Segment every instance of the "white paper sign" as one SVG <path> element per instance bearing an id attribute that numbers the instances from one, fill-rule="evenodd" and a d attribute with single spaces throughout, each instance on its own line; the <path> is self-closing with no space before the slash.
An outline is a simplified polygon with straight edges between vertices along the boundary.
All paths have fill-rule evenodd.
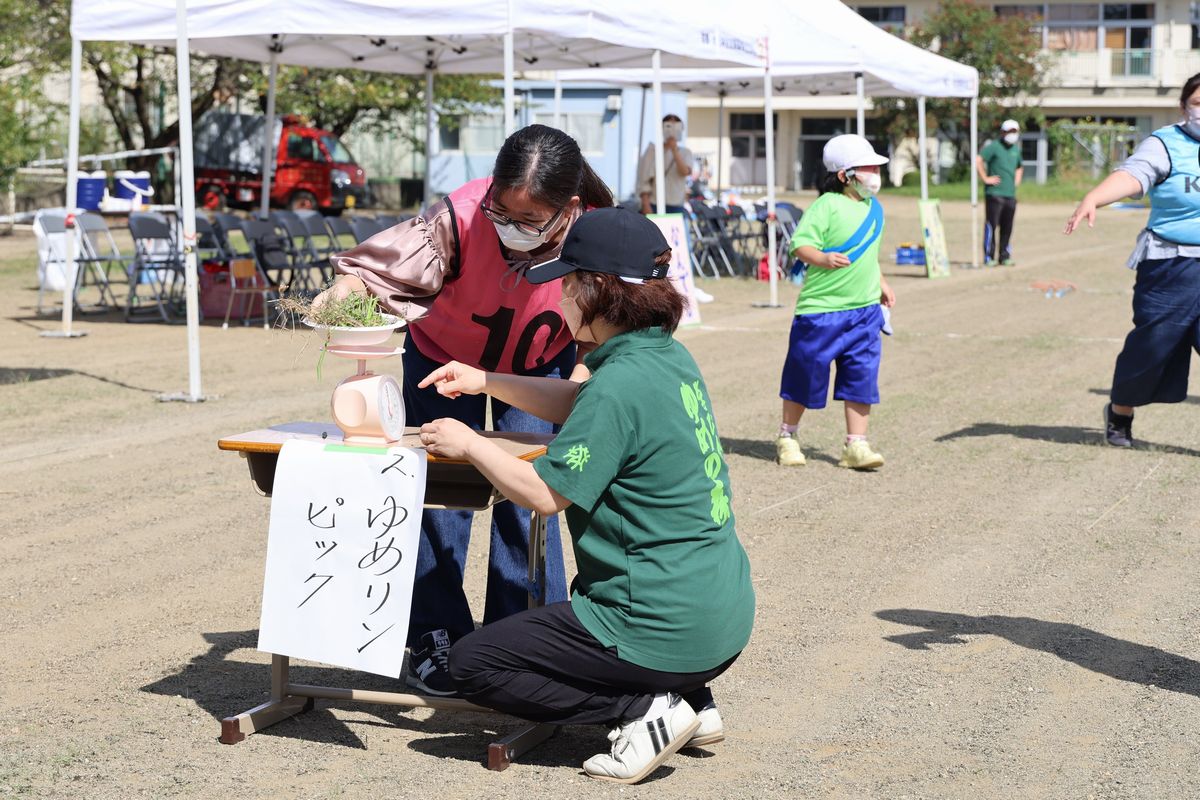
<path id="1" fill-rule="evenodd" d="M 680 322 L 680 326 L 697 325 L 701 322 L 698 304 L 693 291 L 694 283 L 690 260 L 690 249 L 687 233 L 687 226 L 683 214 L 652 214 L 647 216 L 658 226 L 672 249 L 671 261 L 669 266 L 668 278 L 687 301 Z"/>
<path id="2" fill-rule="evenodd" d="M 355 448 L 316 442 L 288 441 L 280 452 L 275 474 L 258 645 L 261 650 L 399 678 L 406 641 L 426 481 L 426 452 L 407 448 Z"/>

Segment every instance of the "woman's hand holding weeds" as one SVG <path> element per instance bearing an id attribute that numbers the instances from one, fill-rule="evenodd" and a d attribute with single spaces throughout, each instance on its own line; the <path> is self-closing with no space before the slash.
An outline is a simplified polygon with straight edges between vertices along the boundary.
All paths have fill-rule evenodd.
<path id="1" fill-rule="evenodd" d="M 333 284 L 314 298 L 311 305 L 312 309 L 317 309 L 329 302 L 337 302 L 345 299 L 355 293 L 366 294 L 366 287 L 363 281 L 355 275 L 340 275 L 335 280 Z"/>

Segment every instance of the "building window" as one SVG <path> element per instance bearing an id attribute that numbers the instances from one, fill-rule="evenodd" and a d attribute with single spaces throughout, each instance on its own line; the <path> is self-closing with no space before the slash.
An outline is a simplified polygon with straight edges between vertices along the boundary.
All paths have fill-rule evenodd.
<path id="1" fill-rule="evenodd" d="M 765 114 L 743 113 L 730 113 L 730 127 L 731 131 L 739 131 L 760 132 L 765 131 Z M 773 114 L 773 121 L 775 130 L 779 130 L 778 114 Z"/>
<path id="2" fill-rule="evenodd" d="M 1102 48 L 1121 52 L 1120 59 L 1114 54 L 1114 74 L 1149 74 L 1150 52 L 1153 48 L 1153 28 L 1156 3 L 1090 3 L 999 4 L 993 7 L 997 16 L 1019 16 L 1029 18 L 1035 30 L 1041 31 L 1043 48 L 1048 50 L 1094 52 Z"/>
<path id="3" fill-rule="evenodd" d="M 576 140 L 582 152 L 593 155 L 604 154 L 604 113 L 561 113 L 559 128 Z M 554 126 L 553 113 L 539 112 L 533 116 L 533 121 L 538 124 Z"/>
<path id="4" fill-rule="evenodd" d="M 504 140 L 504 127 L 502 122 L 503 114 L 473 114 L 439 118 L 439 149 L 459 151 L 466 153 L 497 153 Z"/>
<path id="5" fill-rule="evenodd" d="M 1190 4 L 1191 12 L 1191 49 L 1200 49 L 1200 2 L 1193 2 Z"/>
<path id="6" fill-rule="evenodd" d="M 856 10 L 863 17 L 877 26 L 895 34 L 901 34 L 905 28 L 906 14 L 905 6 L 899 5 L 891 6 L 859 6 Z"/>

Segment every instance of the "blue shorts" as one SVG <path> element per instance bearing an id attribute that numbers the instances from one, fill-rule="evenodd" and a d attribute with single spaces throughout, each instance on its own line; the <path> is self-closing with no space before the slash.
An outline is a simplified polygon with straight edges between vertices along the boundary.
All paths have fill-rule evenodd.
<path id="1" fill-rule="evenodd" d="M 883 322 L 881 306 L 873 305 L 850 310 L 798 315 L 794 317 L 789 339 L 789 348 L 782 374 L 780 397 L 812 409 L 824 408 L 827 402 L 831 364 L 836 363 L 834 399 L 871 405 L 879 403 L 878 375 L 881 352 L 881 329 Z"/>

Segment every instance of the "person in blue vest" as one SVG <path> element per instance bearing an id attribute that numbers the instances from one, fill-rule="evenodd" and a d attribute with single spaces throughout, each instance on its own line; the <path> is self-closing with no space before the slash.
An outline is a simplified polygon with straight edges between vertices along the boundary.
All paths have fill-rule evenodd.
<path id="1" fill-rule="evenodd" d="M 1185 82 L 1179 100 L 1184 121 L 1158 129 L 1138 146 L 1133 155 L 1085 196 L 1066 224 L 1065 233 L 1070 235 L 1085 219 L 1092 228 L 1098 208 L 1127 197 L 1149 196 L 1151 209 L 1146 227 L 1141 233 L 1126 265 L 1137 270 L 1133 300 L 1134 326 L 1116 360 L 1109 401 L 1104 408 L 1105 439 L 1109 445 L 1131 448 L 1134 408 L 1152 403 L 1179 403 L 1186 398 L 1192 349 L 1200 351 L 1200 72 Z"/>
<path id="2" fill-rule="evenodd" d="M 819 197 L 803 215 L 790 243 L 790 253 L 810 266 L 797 303 L 781 380 L 782 420 L 776 440 L 776 461 L 783 466 L 801 466 L 806 460 L 796 436 L 800 419 L 807 409 L 822 409 L 827 403 L 831 364 L 837 364 L 833 398 L 844 402 L 847 435 L 839 466 L 860 470 L 873 470 L 883 466 L 884 458 L 866 441 L 870 407 L 879 402 L 878 375 L 881 352 L 881 332 L 890 332 L 883 309 L 892 307 L 896 297 L 882 275 L 878 256 L 884 224 L 883 209 L 875 197 L 882 184 L 880 167 L 890 159 L 877 153 L 863 136 L 848 134 L 832 138 L 823 148 L 823 162 L 828 172 Z"/>

